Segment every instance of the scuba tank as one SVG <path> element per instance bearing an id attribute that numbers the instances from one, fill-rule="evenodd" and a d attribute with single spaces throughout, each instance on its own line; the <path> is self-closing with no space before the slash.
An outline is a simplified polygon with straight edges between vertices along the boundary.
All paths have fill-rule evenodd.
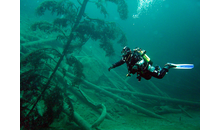
<path id="1" fill-rule="evenodd" d="M 137 48 L 133 50 L 136 51 L 142 56 L 146 63 L 148 63 L 152 64 L 152 62 L 148 56 L 146 55 L 146 51 L 144 50 L 139 49 L 141 48 Z"/>
<path id="2" fill-rule="evenodd" d="M 141 51 L 143 50 L 138 50 L 140 51 L 137 51 L 144 59 L 146 62 L 150 62 L 150 58 L 146 55 L 146 51 L 145 50 Z"/>

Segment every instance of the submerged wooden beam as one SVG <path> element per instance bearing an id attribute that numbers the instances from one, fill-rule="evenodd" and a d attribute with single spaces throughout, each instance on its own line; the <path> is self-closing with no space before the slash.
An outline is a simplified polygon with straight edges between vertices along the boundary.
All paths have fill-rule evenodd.
<path id="1" fill-rule="evenodd" d="M 87 106 L 89 106 L 94 110 L 101 114 L 103 112 L 99 109 L 97 109 L 97 107 L 87 102 L 87 99 L 86 101 L 84 97 L 83 99 L 83 97 L 79 92 L 72 88 L 68 88 L 68 92 L 70 92 L 70 93 L 75 95 L 80 99 L 87 104 L 89 105 Z M 110 120 L 114 120 L 107 112 L 106 117 L 106 118 Z"/>
<path id="2" fill-rule="evenodd" d="M 51 38 L 47 39 L 43 39 L 36 41 L 28 42 L 20 44 L 21 46 L 28 47 L 38 47 L 44 45 L 49 45 L 53 46 L 57 45 L 61 47 L 61 45 L 62 45 L 60 41 L 56 40 L 56 38 Z"/>
<path id="3" fill-rule="evenodd" d="M 152 86 L 158 93 L 159 94 L 162 96 L 169 98 L 170 98 L 168 94 L 167 96 L 167 94 L 162 92 L 153 82 L 149 81 L 149 82 Z M 178 106 L 181 110 L 183 112 L 188 116 L 191 118 L 193 117 L 185 110 L 179 105 Z"/>
<path id="4" fill-rule="evenodd" d="M 191 118 L 193 117 L 185 110 L 179 105 L 178 105 L 181 110 L 188 116 Z"/>
<path id="5" fill-rule="evenodd" d="M 103 104 L 99 104 L 101 105 L 97 105 L 102 108 L 102 112 L 99 118 L 93 123 L 91 127 L 94 128 L 98 127 L 104 120 L 107 114 L 106 108 Z"/>
<path id="6" fill-rule="evenodd" d="M 169 121 L 170 120 L 168 120 L 162 116 L 159 115 L 146 109 L 131 102 L 124 99 L 123 98 L 116 95 L 106 90 L 102 89 L 102 88 L 91 83 L 85 80 L 81 81 L 84 82 L 82 83 L 98 91 L 100 91 L 104 94 L 116 100 L 117 101 L 122 103 L 138 111 L 139 112 L 140 112 L 149 116 L 157 118 L 162 119 Z"/>
<path id="7" fill-rule="evenodd" d="M 104 89 L 112 92 L 120 93 L 129 94 L 133 94 L 135 96 L 143 97 L 145 98 L 159 100 L 165 101 L 169 102 L 174 103 L 185 105 L 192 106 L 200 106 L 200 103 L 198 102 L 189 101 L 178 99 L 166 97 L 159 96 L 147 94 L 140 93 L 127 91 L 119 90 L 110 88 L 106 88 Z"/>
<path id="8" fill-rule="evenodd" d="M 83 130 L 92 130 L 91 125 L 78 114 L 78 113 L 74 111 L 74 120 L 78 126 L 79 125 Z"/>
<path id="9" fill-rule="evenodd" d="M 79 126 L 84 130 L 92 130 L 92 128 L 95 128 L 99 126 L 104 120 L 107 113 L 106 111 L 106 107 L 102 104 L 101 104 L 98 106 L 102 108 L 102 112 L 99 118 L 91 125 L 84 119 L 76 112 L 74 110 L 74 114 L 73 116 L 74 120 L 78 126 Z"/>
<path id="10" fill-rule="evenodd" d="M 149 116 L 157 118 L 162 119 L 169 121 L 170 120 L 168 120 L 162 116 L 159 115 L 146 109 L 131 102 L 110 92 L 101 88 L 101 87 L 95 85 L 83 79 L 82 80 L 82 84 L 86 84 L 85 85 L 90 87 L 91 88 L 96 89 L 94 90 L 99 91 L 108 96 L 119 102 L 120 102 L 136 110 L 141 113 L 145 114 Z M 68 77 L 73 78 L 75 77 L 71 74 L 67 72 L 66 75 Z"/>

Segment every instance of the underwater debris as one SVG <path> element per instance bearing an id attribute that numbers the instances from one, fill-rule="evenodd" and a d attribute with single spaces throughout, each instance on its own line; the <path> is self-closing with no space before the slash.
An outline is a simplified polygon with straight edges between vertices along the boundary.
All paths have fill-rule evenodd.
<path id="1" fill-rule="evenodd" d="M 50 1 L 45 1 L 42 3 L 41 4 L 36 10 L 36 13 L 40 16 L 44 15 L 44 12 L 47 10 L 51 10 L 53 13 L 55 10 L 55 8 L 57 4 L 57 2 L 52 0 L 48 0 Z"/>
<path id="2" fill-rule="evenodd" d="M 56 62 L 57 61 L 53 58 L 58 58 L 62 55 L 56 50 L 51 48 L 42 48 L 44 49 L 40 49 L 30 53 L 30 54 L 25 57 L 21 58 L 20 65 L 21 63 L 21 67 L 24 67 L 28 65 L 28 64 L 35 68 L 35 69 L 41 67 L 40 65 L 41 65 L 47 62 L 47 61 L 51 61 L 52 60 Z"/>
<path id="3" fill-rule="evenodd" d="M 116 23 L 112 22 L 107 22 L 103 20 L 98 19 L 94 19 L 87 17 L 89 19 L 85 20 L 84 21 L 84 22 L 79 24 L 78 29 L 77 27 L 76 31 L 83 36 L 87 36 L 92 38 L 91 39 L 95 41 L 98 40 L 100 41 L 100 48 L 101 48 L 106 52 L 106 56 L 110 56 L 114 55 L 113 43 L 111 42 L 115 40 L 121 35 L 121 38 L 116 42 L 122 46 L 123 46 L 127 44 L 127 39 L 125 35 L 120 28 L 116 26 Z"/>
<path id="4" fill-rule="evenodd" d="M 69 19 L 65 18 L 56 18 L 53 23 L 55 26 L 62 27 L 67 27 L 68 25 L 68 23 Z"/>
<path id="5" fill-rule="evenodd" d="M 51 30 L 52 26 L 52 24 L 48 22 L 44 21 L 40 21 L 42 22 L 37 22 L 32 25 L 31 26 L 31 30 L 33 31 L 37 31 L 35 30 L 40 29 L 42 31 L 47 32 L 45 31 L 49 32 L 47 31 Z"/>
<path id="6" fill-rule="evenodd" d="M 35 31 L 39 29 L 47 33 L 58 32 L 57 39 L 67 40 L 64 42 L 67 42 L 68 36 L 67 38 L 67 33 L 74 29 L 67 28 L 70 27 L 74 27 L 75 29 L 73 33 L 74 37 L 70 40 L 81 39 L 77 41 L 80 41 L 86 43 L 90 37 L 93 40 L 100 40 L 101 43 L 100 46 L 106 53 L 106 56 L 110 56 L 114 55 L 113 47 L 110 43 L 121 35 L 121 36 L 117 43 L 118 43 L 123 46 L 126 45 L 127 40 L 125 35 L 120 28 L 116 26 L 117 25 L 113 22 L 108 22 L 103 20 L 97 19 L 93 19 L 86 15 L 87 14 L 80 13 L 74 3 L 67 0 L 58 2 L 50 0 L 51 1 L 45 1 L 38 7 L 36 11 L 38 15 L 43 15 L 46 10 L 50 11 L 52 15 L 56 12 L 58 17 L 59 16 L 61 17 L 57 18 L 51 23 L 44 21 L 34 23 L 31 27 L 32 30 Z M 124 0 L 119 0 L 115 1 L 108 1 L 114 3 L 118 5 L 118 11 L 122 19 L 126 19 L 127 17 L 127 5 Z M 97 8 L 100 8 L 102 13 L 106 16 L 108 14 L 106 10 L 101 1 L 97 1 L 99 2 L 94 2 L 97 6 Z M 84 21 L 80 22 L 80 18 L 84 17 Z M 80 8 L 83 9 L 85 8 Z"/>
<path id="7" fill-rule="evenodd" d="M 128 15 L 128 9 L 127 5 L 124 0 L 119 0 L 118 5 L 118 9 L 117 10 L 119 13 L 121 19 L 123 20 L 127 19 Z"/>
<path id="8" fill-rule="evenodd" d="M 44 15 L 44 13 L 46 10 L 50 11 L 52 15 L 55 13 L 58 15 L 56 16 L 60 16 L 60 19 L 64 19 L 70 21 L 70 23 L 73 23 L 76 19 L 78 9 L 73 2 L 66 0 L 62 0 L 58 2 L 56 1 L 52 1 L 52 0 L 50 1 L 45 1 L 36 9 L 36 13 L 40 16 Z M 61 22 L 63 22 L 62 20 Z"/>
<path id="9" fill-rule="evenodd" d="M 57 37 L 57 39 L 62 40 L 64 46 L 62 53 L 61 53 L 55 49 L 49 48 L 45 48 L 33 51 L 28 54 L 24 54 L 20 61 L 21 67 L 20 77 L 21 87 L 21 99 L 20 110 L 21 116 L 21 129 L 37 129 L 48 128 L 56 120 L 62 120 L 64 116 L 69 118 L 69 122 L 76 121 L 75 112 L 70 98 L 67 92 L 67 87 L 71 88 L 69 84 L 71 81 L 73 86 L 81 84 L 82 80 L 85 76 L 83 73 L 83 64 L 79 61 L 73 55 L 66 63 L 62 62 L 64 58 L 67 54 L 73 54 L 73 50 L 81 48 L 90 38 L 93 40 L 98 40 L 101 42 L 100 47 L 106 51 L 106 56 L 111 56 L 114 52 L 112 44 L 114 39 L 116 41 L 121 31 L 116 25 L 115 23 L 102 20 L 89 18 L 84 12 L 89 0 L 83 0 L 83 1 L 78 8 L 72 1 L 64 0 L 58 1 L 52 0 L 48 0 L 43 2 L 37 7 L 36 12 L 39 16 L 44 15 L 45 11 L 50 11 L 52 15 L 56 14 L 57 16 L 53 22 L 41 21 L 34 23 L 31 27 L 32 31 L 40 30 L 46 33 L 54 33 Z M 67 79 L 67 71 L 63 65 L 72 66 L 75 78 Z M 97 127 L 104 119 L 106 114 L 106 109 L 104 105 L 100 105 L 103 109 L 103 113 L 93 127 Z M 100 5 L 101 12 L 107 15 L 107 12 L 104 7 Z"/>
<path id="10" fill-rule="evenodd" d="M 100 43 L 100 48 L 102 48 L 106 53 L 105 57 L 106 56 L 111 56 L 115 54 L 115 52 L 113 48 L 113 46 L 109 39 L 105 38 L 104 38 L 100 40 L 101 44 Z"/>
<path id="11" fill-rule="evenodd" d="M 37 7 L 36 11 L 37 15 L 41 16 L 44 15 L 44 14 L 46 10 L 50 11 L 52 15 L 55 13 L 58 15 L 56 16 L 61 15 L 67 15 L 71 14 L 71 15 L 76 13 L 76 11 L 75 4 L 73 2 L 65 0 L 62 0 L 58 2 L 53 0 L 48 0 L 43 2 L 40 4 L 41 5 Z"/>
<path id="12" fill-rule="evenodd" d="M 50 23 L 45 21 L 40 21 L 42 22 L 37 22 L 31 25 L 31 29 L 32 31 L 36 31 L 38 28 L 40 31 L 44 31 L 44 32 L 49 34 L 53 32 L 57 32 L 62 34 L 58 34 L 59 37 L 61 35 L 66 38 L 66 35 L 65 34 L 60 27 L 68 26 L 64 24 L 66 23 L 62 23 L 59 21 L 61 23 L 58 23 L 58 20 L 55 24 L 59 26 L 54 26 L 54 25 Z"/>
<path id="13" fill-rule="evenodd" d="M 20 43 L 24 43 L 27 42 L 40 40 L 40 38 L 39 37 L 27 34 L 22 34 L 21 32 L 20 37 Z"/>
<path id="14" fill-rule="evenodd" d="M 72 81 L 72 86 L 78 86 L 81 82 L 81 78 L 85 78 L 85 75 L 83 73 L 83 64 L 78 60 L 77 59 L 77 58 L 72 55 L 71 56 L 67 58 L 66 57 L 67 61 L 66 63 L 70 66 L 72 66 L 74 73 L 75 77 Z"/>
<path id="15" fill-rule="evenodd" d="M 124 33 L 123 32 L 120 38 L 117 42 L 118 43 L 122 46 L 126 46 L 127 42 L 127 39 Z"/>
<path id="16" fill-rule="evenodd" d="M 126 3 L 125 0 L 105 0 L 116 4 L 117 4 L 118 8 L 117 6 L 117 10 L 121 19 L 124 20 L 126 20 L 128 16 L 128 8 Z"/>
<path id="17" fill-rule="evenodd" d="M 170 113 L 179 113 L 183 112 L 179 109 L 170 108 L 169 106 L 156 106 L 154 107 L 153 108 L 155 113 L 156 113 L 160 115 Z"/>
<path id="18" fill-rule="evenodd" d="M 54 78 L 49 85 L 48 89 L 47 89 L 42 96 L 42 92 L 49 77 L 48 73 L 53 72 L 53 66 L 51 62 L 57 63 L 55 57 L 60 57 L 61 55 L 57 50 L 50 48 L 43 48 L 45 49 L 40 49 L 33 52 L 21 59 L 21 63 L 20 86 L 20 94 L 21 92 L 20 101 L 20 109 L 21 128 L 29 129 L 50 127 L 49 126 L 53 123 L 55 119 L 59 119 L 62 112 L 64 108 L 69 113 L 68 116 L 69 120 L 73 120 L 73 105 L 70 101 L 69 97 L 67 96 L 65 86 L 66 88 L 66 82 L 61 80 L 64 80 L 64 75 L 63 77 L 58 75 L 54 76 Z M 36 101 L 40 95 L 41 96 L 35 108 L 31 107 L 36 103 Z M 32 112 L 29 111 L 33 108 Z M 56 80 L 59 79 L 59 82 Z M 48 62 L 48 60 L 52 60 Z"/>
<path id="19" fill-rule="evenodd" d="M 167 120 L 167 119 L 159 115 L 144 108 L 138 105 L 134 104 L 131 102 L 125 99 L 110 92 L 95 85 L 84 80 L 83 83 L 84 84 L 91 87 L 92 88 L 98 91 L 100 91 L 106 95 L 110 96 L 111 97 L 116 100 L 118 100 L 118 102 L 125 104 L 130 107 L 133 108 L 138 111 L 145 114 L 150 116 L 153 117 L 160 119 L 162 119 Z"/>
<path id="20" fill-rule="evenodd" d="M 94 3 L 95 3 L 98 9 L 100 9 L 101 14 L 104 14 L 105 19 L 108 14 L 107 10 L 106 9 L 103 4 L 103 2 L 111 2 L 117 5 L 117 12 L 118 12 L 120 17 L 122 20 L 126 20 L 128 16 L 128 7 L 126 2 L 124 1 L 126 0 L 109 0 L 101 1 L 103 0 L 99 0 L 95 2 L 94 1 L 90 1 Z"/>
<path id="21" fill-rule="evenodd" d="M 166 97 L 153 95 L 149 94 L 145 94 L 141 93 L 131 92 L 120 90 L 108 88 L 105 89 L 112 92 L 122 93 L 129 94 L 134 94 L 132 95 L 142 97 L 146 99 L 146 98 L 156 100 L 164 101 L 172 103 L 176 104 L 175 103 L 184 105 L 197 107 L 201 105 L 199 104 L 201 103 L 197 102 L 184 100 L 173 98 Z"/>
<path id="22" fill-rule="evenodd" d="M 107 12 L 105 7 L 103 5 L 101 0 L 99 0 L 96 2 L 95 3 L 98 9 L 100 9 L 101 14 L 104 14 L 104 18 L 105 16 L 105 19 L 108 14 L 108 12 Z"/>

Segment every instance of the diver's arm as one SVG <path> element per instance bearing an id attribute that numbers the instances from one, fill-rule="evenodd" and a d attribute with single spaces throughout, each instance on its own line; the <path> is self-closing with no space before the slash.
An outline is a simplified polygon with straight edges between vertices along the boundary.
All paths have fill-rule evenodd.
<path id="1" fill-rule="evenodd" d="M 121 60 L 115 63 L 116 64 L 111 64 L 113 65 L 109 68 L 108 69 L 109 71 L 114 68 L 119 66 L 125 63 L 125 61 L 121 59 Z"/>
<path id="2" fill-rule="evenodd" d="M 111 66 L 114 68 L 117 67 L 125 63 L 124 60 L 121 59 L 121 60 Z"/>

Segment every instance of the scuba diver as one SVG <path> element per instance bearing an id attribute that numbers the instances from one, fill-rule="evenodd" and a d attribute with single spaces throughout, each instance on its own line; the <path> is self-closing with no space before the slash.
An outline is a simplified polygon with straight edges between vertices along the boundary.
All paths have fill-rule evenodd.
<path id="1" fill-rule="evenodd" d="M 174 64 L 170 63 L 165 64 L 163 68 L 161 70 L 160 66 L 155 66 L 155 67 L 152 65 L 153 63 L 147 55 L 145 50 L 141 50 L 140 48 L 136 48 L 132 51 L 129 47 L 125 46 L 121 52 L 122 56 L 122 59 L 108 68 L 109 71 L 114 68 L 119 66 L 125 63 L 127 64 L 128 72 L 127 77 L 132 75 L 133 74 L 137 73 L 137 77 L 138 81 L 140 81 L 142 76 L 144 78 L 147 80 L 151 79 L 152 76 L 159 79 L 163 78 L 170 68 L 172 68 L 176 67 Z"/>

